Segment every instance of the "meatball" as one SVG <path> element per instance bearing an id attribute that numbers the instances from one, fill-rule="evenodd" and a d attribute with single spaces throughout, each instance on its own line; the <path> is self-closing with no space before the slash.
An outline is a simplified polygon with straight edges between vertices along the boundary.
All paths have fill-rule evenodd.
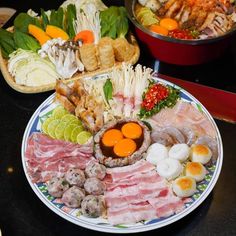
<path id="1" fill-rule="evenodd" d="M 86 167 L 85 172 L 85 174 L 89 177 L 95 177 L 101 180 L 105 177 L 106 173 L 106 168 L 105 166 L 98 163 L 99 162 L 90 161 Z"/>
<path id="2" fill-rule="evenodd" d="M 81 203 L 85 196 L 85 194 L 84 190 L 76 186 L 72 186 L 72 187 L 65 191 L 62 197 L 62 202 L 67 206 L 72 208 L 76 208 L 80 207 Z"/>
<path id="3" fill-rule="evenodd" d="M 101 181 L 95 177 L 90 177 L 92 178 L 88 178 L 85 183 L 84 186 L 85 191 L 89 194 L 96 195 L 102 195 L 104 193 L 105 189 L 105 184 Z"/>
<path id="4" fill-rule="evenodd" d="M 65 191 L 69 188 L 69 184 L 68 183 L 65 179 L 64 177 L 54 177 L 47 183 L 48 193 L 54 197 L 61 197 Z"/>
<path id="5" fill-rule="evenodd" d="M 71 168 L 66 172 L 65 177 L 65 178 L 70 185 L 74 185 L 79 187 L 83 187 L 83 186 L 85 182 L 85 175 L 83 171 L 79 169 L 73 168 Z"/>
<path id="6" fill-rule="evenodd" d="M 95 218 L 103 215 L 105 211 L 105 205 L 103 197 L 101 196 L 100 196 L 89 195 L 85 197 L 82 202 L 81 205 L 82 214 L 88 217 L 92 217 Z"/>

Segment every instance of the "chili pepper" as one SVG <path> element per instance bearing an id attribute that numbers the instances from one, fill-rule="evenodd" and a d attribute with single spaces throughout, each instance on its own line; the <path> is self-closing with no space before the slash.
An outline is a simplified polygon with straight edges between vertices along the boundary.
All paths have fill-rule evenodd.
<path id="1" fill-rule="evenodd" d="M 169 36 L 174 38 L 181 39 L 193 39 L 193 37 L 189 31 L 188 30 L 174 29 L 176 30 L 169 31 Z"/>
<path id="2" fill-rule="evenodd" d="M 141 106 L 147 110 L 149 111 L 157 104 L 161 101 L 168 97 L 169 93 L 168 89 L 164 86 L 160 84 L 155 84 L 150 87 L 145 95 Z"/>

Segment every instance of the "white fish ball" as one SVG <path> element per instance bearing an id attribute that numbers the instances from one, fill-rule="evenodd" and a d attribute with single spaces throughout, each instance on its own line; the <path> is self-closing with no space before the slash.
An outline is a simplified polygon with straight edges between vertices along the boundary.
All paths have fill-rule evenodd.
<path id="1" fill-rule="evenodd" d="M 157 165 L 158 162 L 163 159 L 168 158 L 168 151 L 167 147 L 164 146 L 164 145 L 157 143 L 155 143 L 151 145 L 150 146 L 147 151 L 146 160 L 151 163 L 155 165 Z"/>
<path id="2" fill-rule="evenodd" d="M 167 179 L 167 180 L 171 180 L 174 179 L 180 175 L 183 170 L 183 168 L 179 161 L 174 159 L 168 158 L 161 160 L 157 165 L 157 169 L 156 169 L 159 175 Z"/>
<path id="3" fill-rule="evenodd" d="M 169 151 L 169 157 L 175 159 L 180 160 L 178 161 L 183 162 L 187 160 L 190 154 L 190 149 L 188 145 L 186 144 L 182 143 L 180 144 L 176 144 L 171 147 Z"/>

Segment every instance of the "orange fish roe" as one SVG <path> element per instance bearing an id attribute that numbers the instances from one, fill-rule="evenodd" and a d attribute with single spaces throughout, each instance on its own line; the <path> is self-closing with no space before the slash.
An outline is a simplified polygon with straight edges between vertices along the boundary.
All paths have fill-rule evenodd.
<path id="1" fill-rule="evenodd" d="M 127 157 L 134 153 L 136 149 L 136 147 L 137 147 L 135 142 L 131 139 L 126 138 L 121 140 L 114 146 L 113 150 L 115 154 L 119 157 Z"/>
<path id="2" fill-rule="evenodd" d="M 102 141 L 103 144 L 108 147 L 112 147 L 116 144 L 121 140 L 123 139 L 123 135 L 121 131 L 117 129 L 111 129 L 107 131 L 103 134 Z"/>
<path id="3" fill-rule="evenodd" d="M 139 138 L 142 134 L 142 129 L 139 124 L 133 122 L 129 122 L 129 123 L 124 124 L 121 129 L 122 134 L 123 134 L 126 138 L 135 139 Z"/>

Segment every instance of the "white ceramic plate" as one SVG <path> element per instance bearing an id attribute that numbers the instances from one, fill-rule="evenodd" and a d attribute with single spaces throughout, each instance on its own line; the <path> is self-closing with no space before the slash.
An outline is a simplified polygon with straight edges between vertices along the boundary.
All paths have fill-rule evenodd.
<path id="1" fill-rule="evenodd" d="M 23 139 L 22 146 L 22 162 L 27 179 L 34 192 L 47 207 L 65 219 L 73 223 L 86 228 L 104 232 L 121 233 L 128 233 L 141 232 L 159 228 L 177 221 L 190 213 L 203 202 L 210 193 L 215 185 L 219 176 L 221 170 L 223 159 L 223 151 L 221 137 L 218 129 L 212 117 L 202 104 L 190 94 L 176 85 L 161 79 L 155 78 L 165 84 L 177 87 L 181 90 L 181 99 L 186 100 L 196 106 L 200 111 L 204 112 L 207 117 L 212 124 L 217 134 L 218 156 L 217 160 L 211 167 L 207 167 L 208 173 L 204 181 L 200 182 L 197 186 L 197 191 L 191 198 L 191 202 L 186 203 L 186 208 L 181 212 L 166 218 L 156 219 L 131 225 L 124 225 L 112 226 L 104 219 L 100 218 L 94 219 L 81 216 L 78 209 L 71 209 L 67 207 L 58 200 L 48 194 L 46 185 L 43 183 L 33 184 L 27 172 L 27 165 L 25 157 L 25 152 L 27 145 L 27 141 L 32 132 L 40 131 L 42 122 L 51 112 L 57 105 L 54 101 L 55 94 L 52 95 L 42 103 L 32 116 L 26 128 Z"/>

